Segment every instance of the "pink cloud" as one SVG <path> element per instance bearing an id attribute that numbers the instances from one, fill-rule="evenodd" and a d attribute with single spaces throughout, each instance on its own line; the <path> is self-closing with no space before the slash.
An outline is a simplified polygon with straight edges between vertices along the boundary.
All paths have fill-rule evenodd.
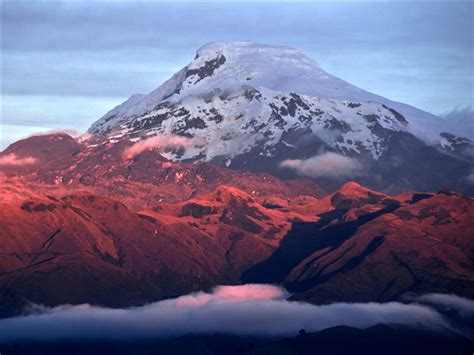
<path id="1" fill-rule="evenodd" d="M 168 302 L 178 308 L 188 308 L 201 307 L 211 302 L 226 303 L 237 303 L 249 301 L 257 301 L 283 299 L 287 297 L 288 293 L 281 288 L 276 286 L 263 284 L 245 284 L 247 285 L 229 286 L 219 286 L 215 288 L 212 293 L 199 292 L 183 296 L 170 301 Z"/>
<path id="2" fill-rule="evenodd" d="M 0 166 L 21 166 L 35 164 L 37 161 L 37 159 L 32 157 L 17 157 L 16 154 L 12 153 L 0 157 Z"/>
<path id="3" fill-rule="evenodd" d="M 247 285 L 231 286 L 220 286 L 214 289 L 213 295 L 220 298 L 231 299 L 258 300 L 264 300 L 279 299 L 283 298 L 288 295 L 279 287 L 263 284 L 245 284 Z"/>
<path id="4" fill-rule="evenodd" d="M 194 143 L 193 139 L 181 136 L 173 135 L 158 135 L 138 142 L 134 144 L 130 147 L 125 150 L 123 155 L 125 159 L 130 159 L 134 157 L 147 150 L 151 150 L 159 148 L 185 148 L 189 147 Z"/>

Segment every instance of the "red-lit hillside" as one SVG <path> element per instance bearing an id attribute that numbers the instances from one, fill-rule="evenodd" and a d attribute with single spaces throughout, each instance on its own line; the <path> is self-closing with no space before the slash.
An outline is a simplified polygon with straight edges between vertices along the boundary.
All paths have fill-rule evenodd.
<path id="1" fill-rule="evenodd" d="M 15 313 L 29 302 L 53 305 L 84 302 L 113 306 L 134 305 L 217 285 L 245 282 L 283 283 L 299 299 L 321 303 L 335 300 L 356 301 L 385 301 L 399 298 L 408 293 L 449 292 L 472 297 L 474 288 L 472 231 L 474 226 L 474 199 L 447 191 L 426 194 L 412 193 L 390 196 L 367 189 L 355 183 L 349 183 L 328 196 L 313 182 L 304 179 L 284 181 L 270 175 L 229 170 L 209 164 L 171 163 L 156 151 L 145 151 L 132 159 L 125 159 L 122 152 L 133 143 L 125 141 L 96 146 L 78 143 L 65 134 L 30 138 L 12 145 L 0 157 L 10 156 L 27 164 L 1 165 L 0 228 L 0 294 L 3 315 Z"/>

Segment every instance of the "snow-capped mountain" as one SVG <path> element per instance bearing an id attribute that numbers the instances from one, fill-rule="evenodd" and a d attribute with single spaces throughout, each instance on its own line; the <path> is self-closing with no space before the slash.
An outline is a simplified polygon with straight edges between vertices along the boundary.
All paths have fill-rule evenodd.
<path id="1" fill-rule="evenodd" d="M 211 161 L 231 167 L 265 171 L 282 176 L 301 174 L 316 177 L 331 188 L 332 184 L 338 184 L 345 175 L 339 165 L 334 165 L 335 171 L 325 174 L 312 174 L 318 167 L 299 169 L 307 160 L 328 152 L 351 160 L 360 168 L 351 170 L 351 174 L 370 186 L 388 191 L 398 191 L 406 188 L 428 190 L 446 185 L 463 190 L 471 189 L 466 178 L 471 173 L 472 163 L 470 156 L 472 141 L 464 140 L 461 149 L 450 149 L 459 137 L 445 135 L 446 120 L 412 107 L 365 91 L 327 73 L 313 60 L 292 48 L 257 44 L 252 42 L 234 42 L 230 43 L 211 43 L 199 49 L 194 60 L 149 95 L 135 95 L 109 112 L 91 126 L 90 132 L 104 134 L 113 142 L 125 136 L 136 140 L 156 135 L 178 135 L 193 138 L 193 143 L 185 150 L 167 152 L 166 157 L 175 160 Z M 442 166 L 450 166 L 450 173 L 440 172 L 434 161 Z M 285 165 L 297 168 L 289 170 L 281 167 L 281 161 L 289 161 L 295 164 Z"/>

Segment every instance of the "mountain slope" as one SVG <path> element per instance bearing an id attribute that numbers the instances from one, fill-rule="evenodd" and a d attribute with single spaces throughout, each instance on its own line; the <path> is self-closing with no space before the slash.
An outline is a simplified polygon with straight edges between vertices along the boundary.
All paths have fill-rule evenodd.
<path id="1" fill-rule="evenodd" d="M 335 301 L 386 301 L 398 299 L 407 293 L 450 292 L 473 298 L 472 262 L 474 253 L 471 237 L 474 206 L 473 200 L 455 193 L 419 194 L 408 193 L 392 197 L 365 188 L 355 183 L 348 184 L 334 194 L 319 200 L 313 196 L 300 195 L 295 191 L 293 197 L 275 197 L 249 194 L 235 187 L 220 185 L 211 191 L 199 193 L 180 201 L 166 202 L 154 199 L 142 204 L 145 208 L 136 211 L 126 205 L 130 202 L 139 205 L 130 195 L 142 196 L 135 184 L 118 187 L 121 193 L 115 193 L 113 185 L 107 186 L 107 197 L 101 196 L 86 186 L 37 184 L 26 183 L 20 178 L 3 178 L 0 184 L 3 193 L 0 199 L 0 262 L 1 314 L 5 316 L 18 312 L 29 302 L 51 305 L 85 303 L 99 304 L 114 307 L 135 305 L 210 287 L 219 284 L 238 284 L 242 282 L 260 282 L 283 283 L 294 294 L 294 298 L 316 303 Z"/>
<path id="2" fill-rule="evenodd" d="M 407 293 L 441 292 L 446 287 L 454 293 L 471 293 L 473 282 L 471 271 L 473 264 L 471 256 L 473 252 L 471 219 L 474 208 L 473 200 L 454 193 L 443 191 L 436 194 L 406 194 L 390 197 L 367 189 L 351 182 L 334 194 L 323 199 L 320 203 L 329 202 L 334 207 L 319 215 L 319 221 L 294 225 L 272 257 L 248 270 L 242 278 L 247 282 L 268 282 L 283 283 L 296 294 L 294 299 L 310 300 L 314 302 L 337 301 L 384 301 L 395 299 Z"/>
<path id="3" fill-rule="evenodd" d="M 120 202 L 85 191 L 55 189 L 51 186 L 43 193 L 40 186 L 29 186 L 20 181 L 7 179 L 0 183 L 4 195 L 0 201 L 0 261 L 1 315 L 16 312 L 29 302 L 53 305 L 68 303 L 91 303 L 112 306 L 128 306 L 203 289 L 218 284 L 235 284 L 240 282 L 240 275 L 249 267 L 269 256 L 290 228 L 292 220 L 314 220 L 315 218 L 298 211 L 285 213 L 265 207 L 243 191 L 232 187 L 220 186 L 212 192 L 181 203 L 167 204 L 156 201 L 152 208 L 136 212 Z"/>

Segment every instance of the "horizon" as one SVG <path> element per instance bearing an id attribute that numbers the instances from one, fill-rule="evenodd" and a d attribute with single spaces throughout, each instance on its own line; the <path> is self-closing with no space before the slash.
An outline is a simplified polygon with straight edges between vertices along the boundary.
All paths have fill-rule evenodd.
<path id="1" fill-rule="evenodd" d="M 103 3 L 67 2 L 53 3 L 3 2 L 2 31 L 2 130 L 0 150 L 19 138 L 33 133 L 62 128 L 74 129 L 83 132 L 105 113 L 135 93 L 146 94 L 155 89 L 192 60 L 197 49 L 206 43 L 242 40 L 293 47 L 314 60 L 327 72 L 365 90 L 439 115 L 472 105 L 472 67 L 473 55 L 471 26 L 473 5 L 469 3 L 394 3 L 388 2 L 366 3 L 345 2 L 341 3 L 309 2 L 298 4 L 239 3 L 137 3 L 111 2 Z M 88 23 L 88 28 L 82 28 L 81 23 Z M 387 37 L 392 42 L 387 46 Z M 233 16 L 238 9 L 239 15 Z"/>

